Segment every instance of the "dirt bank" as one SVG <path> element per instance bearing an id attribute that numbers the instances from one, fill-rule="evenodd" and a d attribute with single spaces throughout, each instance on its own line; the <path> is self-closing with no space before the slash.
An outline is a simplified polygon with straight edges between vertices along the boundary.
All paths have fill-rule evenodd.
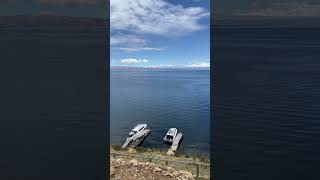
<path id="1" fill-rule="evenodd" d="M 112 161 L 111 160 L 110 166 L 111 164 L 110 175 L 110 179 L 113 180 L 193 180 L 195 179 L 191 173 L 186 171 L 178 171 L 170 167 L 165 167 L 167 168 L 148 162 L 138 162 L 137 160 L 133 159 L 129 161 L 125 160 L 117 159 Z"/>
<path id="2" fill-rule="evenodd" d="M 171 177 L 172 172 L 167 172 L 167 168 L 174 168 L 175 174 L 183 172 L 189 175 L 189 179 L 194 178 L 198 172 L 201 179 L 210 179 L 210 160 L 206 158 L 204 158 L 179 154 L 174 156 L 167 155 L 166 152 L 162 152 L 158 150 L 139 147 L 134 149 L 130 148 L 126 150 L 121 149 L 118 145 L 111 145 L 110 151 L 111 153 L 110 158 L 111 170 L 115 173 L 112 179 L 121 178 L 115 175 L 126 176 L 126 172 L 130 174 L 130 176 L 124 178 L 139 179 L 176 179 L 188 179 L 183 176 L 175 176 Z M 138 162 L 138 166 L 133 166 L 127 163 L 133 159 Z M 161 169 L 161 171 L 153 172 L 153 165 Z M 194 164 L 198 163 L 202 164 L 198 167 L 199 168 L 197 172 L 197 166 Z M 117 164 L 117 161 L 122 162 L 121 164 Z M 152 167 L 148 167 L 150 162 Z"/>

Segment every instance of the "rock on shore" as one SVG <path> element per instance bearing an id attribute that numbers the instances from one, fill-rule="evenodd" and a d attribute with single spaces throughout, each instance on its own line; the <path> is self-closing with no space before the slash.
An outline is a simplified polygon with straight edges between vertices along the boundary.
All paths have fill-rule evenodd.
<path id="1" fill-rule="evenodd" d="M 113 180 L 140 180 L 138 179 L 145 180 L 193 180 L 195 179 L 193 175 L 189 172 L 185 171 L 177 171 L 170 167 L 165 167 L 159 166 L 153 163 L 145 162 L 138 162 L 137 160 L 133 159 L 129 161 L 126 161 L 119 159 L 110 162 L 110 179 Z"/>

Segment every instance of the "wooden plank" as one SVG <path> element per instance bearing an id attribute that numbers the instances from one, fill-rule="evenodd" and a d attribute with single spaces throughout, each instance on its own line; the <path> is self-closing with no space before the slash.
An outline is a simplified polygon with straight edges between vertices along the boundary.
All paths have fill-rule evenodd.
<path id="1" fill-rule="evenodd" d="M 142 140 L 152 131 L 149 129 L 146 129 L 142 130 L 143 131 L 137 133 L 131 137 L 127 138 L 125 143 L 123 144 L 122 148 L 124 148 L 124 149 L 130 146 L 133 147 L 135 147 L 139 145 Z"/>
<path id="2" fill-rule="evenodd" d="M 174 155 L 177 150 L 179 146 L 179 144 L 182 138 L 183 134 L 181 133 L 179 133 L 174 140 L 171 147 L 170 148 L 167 153 L 169 155 Z"/>
<path id="3" fill-rule="evenodd" d="M 133 137 L 133 141 L 130 146 L 133 147 L 135 147 L 139 145 L 146 137 L 151 131 L 150 129 L 146 129 L 142 131 L 139 133 L 139 135 Z"/>
<path id="4" fill-rule="evenodd" d="M 123 144 L 122 148 L 125 149 L 129 144 L 130 142 L 131 144 L 132 138 L 127 138 L 125 143 Z"/>

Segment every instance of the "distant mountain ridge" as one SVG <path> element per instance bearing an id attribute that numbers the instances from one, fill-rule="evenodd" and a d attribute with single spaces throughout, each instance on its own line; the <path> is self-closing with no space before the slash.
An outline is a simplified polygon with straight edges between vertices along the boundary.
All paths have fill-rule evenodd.
<path id="1" fill-rule="evenodd" d="M 8 25 L 6 26 L 15 25 L 31 26 L 34 25 L 47 26 L 60 25 L 76 27 L 98 27 L 102 26 L 106 27 L 108 23 L 109 20 L 106 18 L 98 18 L 76 17 L 65 16 L 45 15 L 37 15 L 33 16 L 25 15 L 19 15 L 15 16 L 0 16 L 0 25 Z"/>

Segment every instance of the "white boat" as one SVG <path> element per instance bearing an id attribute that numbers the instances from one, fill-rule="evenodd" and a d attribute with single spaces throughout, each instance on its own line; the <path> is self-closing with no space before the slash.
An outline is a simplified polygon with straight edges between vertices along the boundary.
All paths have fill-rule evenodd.
<path id="1" fill-rule="evenodd" d="M 170 128 L 167 133 L 163 140 L 166 142 L 172 143 L 177 135 L 177 129 L 175 128 Z"/>
<path id="2" fill-rule="evenodd" d="M 142 131 L 142 130 L 146 129 L 147 125 L 148 124 L 137 124 L 131 131 L 129 134 L 129 138 L 130 137 L 134 135 L 138 132 Z"/>

